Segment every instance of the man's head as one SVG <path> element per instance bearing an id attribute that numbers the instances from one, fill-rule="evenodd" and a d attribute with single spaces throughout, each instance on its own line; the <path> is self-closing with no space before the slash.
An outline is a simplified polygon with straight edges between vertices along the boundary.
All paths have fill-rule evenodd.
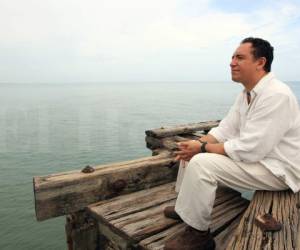
<path id="1" fill-rule="evenodd" d="M 251 85 L 255 84 L 259 79 L 271 70 L 271 66 L 273 59 L 273 48 L 268 41 L 258 38 L 254 38 L 250 37 L 244 39 L 236 50 L 232 57 L 231 65 L 232 80 L 243 83 L 245 85 Z"/>
<path id="2" fill-rule="evenodd" d="M 260 38 L 257 38 L 249 37 L 242 40 L 241 44 L 248 43 L 250 43 L 252 46 L 252 53 L 254 58 L 257 59 L 264 57 L 266 60 L 265 64 L 263 69 L 267 72 L 270 72 L 271 70 L 271 66 L 273 59 L 273 51 L 274 49 L 269 42 Z"/>

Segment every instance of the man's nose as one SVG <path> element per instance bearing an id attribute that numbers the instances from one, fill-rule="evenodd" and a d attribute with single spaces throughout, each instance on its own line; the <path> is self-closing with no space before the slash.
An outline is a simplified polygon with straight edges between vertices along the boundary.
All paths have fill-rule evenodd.
<path id="1" fill-rule="evenodd" d="M 236 65 L 236 61 L 233 57 L 230 63 L 230 67 L 234 67 Z"/>

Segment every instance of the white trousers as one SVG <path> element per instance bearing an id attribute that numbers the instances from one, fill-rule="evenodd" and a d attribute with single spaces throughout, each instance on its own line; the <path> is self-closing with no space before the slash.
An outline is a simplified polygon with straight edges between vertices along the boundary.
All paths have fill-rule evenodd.
<path id="1" fill-rule="evenodd" d="M 199 230 L 207 230 L 211 222 L 211 214 L 215 198 L 216 190 L 218 185 L 224 185 L 234 189 L 253 190 L 268 190 L 272 191 L 285 190 L 289 188 L 283 181 L 274 175 L 260 163 L 250 163 L 236 162 L 228 157 L 219 154 L 207 153 L 196 154 L 189 162 L 181 161 L 177 178 L 176 189 L 179 192 L 174 210 L 178 213 L 185 223 Z"/>

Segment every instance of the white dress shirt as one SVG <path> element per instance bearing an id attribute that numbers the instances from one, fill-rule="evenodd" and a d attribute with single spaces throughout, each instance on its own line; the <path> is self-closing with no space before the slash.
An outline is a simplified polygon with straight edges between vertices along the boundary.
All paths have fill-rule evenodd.
<path id="1" fill-rule="evenodd" d="M 212 129 L 209 133 L 215 137 L 220 142 L 224 142 L 224 148 L 227 155 L 235 161 L 241 161 L 250 163 L 259 162 L 271 171 L 275 175 L 281 179 L 295 192 L 300 191 L 300 114 L 299 105 L 296 98 L 288 86 L 275 78 L 274 73 L 268 73 L 256 85 L 251 92 L 251 101 L 248 105 L 246 91 L 245 90 L 238 96 L 234 104 L 225 118 L 220 123 L 218 127 Z"/>

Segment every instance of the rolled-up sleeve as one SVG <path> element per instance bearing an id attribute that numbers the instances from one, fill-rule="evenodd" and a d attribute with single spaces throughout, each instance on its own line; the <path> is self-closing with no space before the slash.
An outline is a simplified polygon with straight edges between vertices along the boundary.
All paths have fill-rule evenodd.
<path id="1" fill-rule="evenodd" d="M 229 140 L 224 143 L 224 148 L 227 155 L 234 160 L 248 162 L 257 162 L 263 159 L 279 142 L 283 136 L 290 127 L 292 122 L 290 108 L 289 96 L 278 93 L 260 100 L 260 103 L 257 103 L 257 107 L 253 113 L 247 119 L 245 127 L 240 130 L 240 136 Z"/>

